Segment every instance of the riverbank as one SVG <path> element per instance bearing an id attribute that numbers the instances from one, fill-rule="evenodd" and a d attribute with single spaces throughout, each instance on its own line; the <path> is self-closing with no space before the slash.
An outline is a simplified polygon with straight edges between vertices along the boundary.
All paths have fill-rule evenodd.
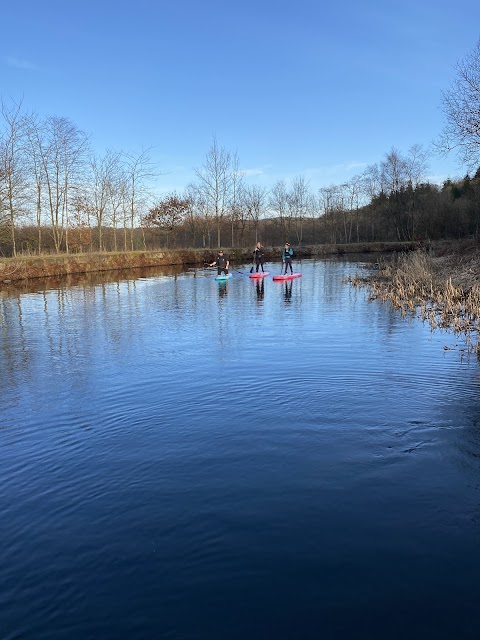
<path id="1" fill-rule="evenodd" d="M 377 270 L 368 275 L 358 274 L 349 280 L 353 285 L 369 288 L 371 301 L 378 299 L 384 302 L 389 302 L 393 307 L 401 310 L 403 314 L 417 314 L 433 329 L 441 329 L 450 330 L 463 338 L 469 350 L 480 349 L 479 333 L 480 327 L 480 244 L 474 241 L 458 241 L 456 242 L 440 242 L 426 248 L 411 252 L 398 254 L 386 260 L 382 259 L 377 265 Z"/>
<path id="2" fill-rule="evenodd" d="M 97 272 L 160 266 L 180 266 L 197 265 L 213 261 L 217 250 L 203 249 L 201 250 L 170 250 L 103 253 L 92 253 L 38 256 L 24 256 L 0 259 L 0 284 L 8 284 L 27 279 Z M 300 258 L 331 255 L 343 255 L 349 253 L 385 253 L 412 250 L 414 243 L 379 243 L 341 244 L 328 244 L 305 247 L 294 247 L 295 257 Z M 239 264 L 251 260 L 252 248 L 226 250 L 232 264 Z M 267 259 L 281 256 L 282 247 L 266 247 Z"/>

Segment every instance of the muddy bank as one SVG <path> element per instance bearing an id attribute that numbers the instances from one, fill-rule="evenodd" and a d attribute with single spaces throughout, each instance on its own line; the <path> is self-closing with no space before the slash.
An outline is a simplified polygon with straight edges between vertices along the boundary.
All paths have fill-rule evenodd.
<path id="1" fill-rule="evenodd" d="M 349 280 L 354 286 L 368 287 L 371 301 L 378 299 L 384 302 L 388 301 L 394 307 L 401 310 L 403 314 L 416 314 L 429 324 L 432 330 L 439 329 L 450 330 L 463 338 L 469 350 L 480 348 L 479 336 L 480 324 L 480 244 L 474 241 L 436 243 L 427 248 L 382 259 L 377 264 L 377 269 L 367 274 L 358 274 Z"/>
<path id="2" fill-rule="evenodd" d="M 183 251 L 159 251 L 155 252 L 105 253 L 67 255 L 19 257 L 0 260 L 0 282 L 6 283 L 34 278 L 54 277 L 95 272 L 103 272 L 154 266 L 160 266 L 183 265 L 201 263 L 206 258 L 203 252 Z"/>
<path id="3" fill-rule="evenodd" d="M 213 262 L 217 250 L 159 250 L 159 251 L 104 253 L 97 253 L 43 256 L 23 256 L 15 258 L 0 259 L 0 284 L 8 284 L 25 279 L 63 276 L 67 275 L 161 266 L 172 266 L 201 265 L 205 262 Z M 334 255 L 341 255 L 349 253 L 361 253 L 405 251 L 414 247 L 414 243 L 362 243 L 346 245 L 319 245 L 307 247 L 294 247 L 295 258 Z M 225 250 L 234 265 L 249 261 L 252 256 L 252 248 Z M 279 259 L 282 247 L 266 247 L 267 260 Z"/>

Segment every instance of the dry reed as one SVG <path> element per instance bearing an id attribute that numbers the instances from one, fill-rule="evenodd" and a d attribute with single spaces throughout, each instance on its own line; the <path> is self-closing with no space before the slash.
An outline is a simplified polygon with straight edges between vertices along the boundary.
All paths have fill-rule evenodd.
<path id="1" fill-rule="evenodd" d="M 436 257 L 425 250 L 417 251 L 398 255 L 389 260 L 381 260 L 377 265 L 378 269 L 366 277 L 357 275 L 348 281 L 353 285 L 366 287 L 370 290 L 369 300 L 378 299 L 389 303 L 405 315 L 410 313 L 417 314 L 434 330 L 439 329 L 451 330 L 456 334 L 462 334 L 468 350 L 480 349 L 478 334 L 480 327 L 480 286 L 478 265 L 480 261 L 477 251 L 468 257 L 455 255 Z"/>

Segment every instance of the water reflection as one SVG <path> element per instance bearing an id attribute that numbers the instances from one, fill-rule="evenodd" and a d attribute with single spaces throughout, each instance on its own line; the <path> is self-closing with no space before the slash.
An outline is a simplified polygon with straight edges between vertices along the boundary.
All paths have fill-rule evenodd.
<path id="1" fill-rule="evenodd" d="M 480 389 L 478 367 L 461 361 L 458 352 L 443 352 L 443 338 L 413 319 L 405 320 L 389 306 L 368 302 L 363 292 L 342 284 L 342 278 L 357 266 L 334 260 L 303 262 L 299 281 L 253 283 L 239 274 L 221 284 L 203 270 L 94 282 L 3 295 L 0 299 L 0 427 L 0 486 L 8 499 L 1 502 L 2 541 L 0 559 L 5 587 L 0 594 L 1 618 L 8 617 L 6 637 L 44 640 L 55 630 L 72 640 L 94 637 L 99 628 L 112 631 L 108 637 L 232 637 L 232 618 L 238 622 L 233 638 L 256 637 L 244 612 L 261 610 L 275 629 L 264 637 L 297 637 L 299 618 L 306 638 L 318 636 L 318 620 L 328 621 L 329 637 L 356 638 L 356 623 L 361 617 L 370 638 L 406 638 L 426 609 L 423 629 L 438 638 L 448 617 L 452 624 L 443 637 L 458 638 L 475 621 L 478 606 L 480 471 Z M 400 601 L 398 633 L 369 633 L 381 607 L 387 607 L 388 627 Z"/>
<path id="2" fill-rule="evenodd" d="M 264 278 L 262 278 L 257 280 L 255 284 L 256 288 L 257 302 L 262 302 L 264 298 L 265 292 L 265 283 Z"/>
<path id="3" fill-rule="evenodd" d="M 217 285 L 218 287 L 218 292 L 219 298 L 223 298 L 227 296 L 228 292 L 228 285 L 227 281 L 218 281 Z"/>
<path id="4" fill-rule="evenodd" d="M 287 303 L 291 302 L 292 293 L 293 281 L 285 281 L 284 284 L 284 299 Z"/>
<path id="5" fill-rule="evenodd" d="M 185 272 L 183 266 L 163 266 L 161 267 L 146 267 L 130 269 L 121 269 L 110 271 L 100 271 L 88 273 L 73 274 L 15 281 L 1 284 L 0 297 L 14 297 L 21 294 L 38 293 L 59 289 L 74 287 L 89 287 L 101 284 L 117 283 L 127 281 L 142 280 L 148 278 L 177 276 Z M 204 269 L 193 269 L 192 271 L 204 274 Z"/>

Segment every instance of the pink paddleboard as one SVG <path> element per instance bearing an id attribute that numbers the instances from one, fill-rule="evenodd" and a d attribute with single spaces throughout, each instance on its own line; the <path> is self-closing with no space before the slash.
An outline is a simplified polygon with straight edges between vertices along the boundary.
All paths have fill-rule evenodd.
<path id="1" fill-rule="evenodd" d="M 266 272 L 258 272 L 252 273 L 250 274 L 250 278 L 257 279 L 262 278 L 269 275 L 271 273 L 268 271 L 264 271 Z"/>
<path id="2" fill-rule="evenodd" d="M 294 279 L 302 276 L 302 274 L 300 273 L 292 273 L 294 274 L 282 275 L 277 275 L 273 276 L 273 280 L 276 281 L 281 281 Z"/>

